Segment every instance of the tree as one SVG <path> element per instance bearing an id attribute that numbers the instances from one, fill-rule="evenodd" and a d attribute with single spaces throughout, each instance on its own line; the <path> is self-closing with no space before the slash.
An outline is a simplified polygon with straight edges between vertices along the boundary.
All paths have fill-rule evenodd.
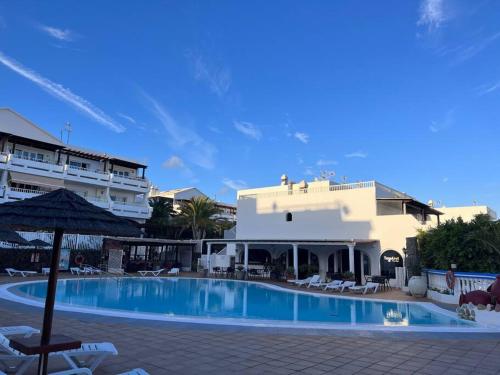
<path id="1" fill-rule="evenodd" d="M 200 196 L 191 198 L 189 201 L 182 202 L 180 208 L 180 212 L 175 220 L 186 229 L 188 228 L 192 230 L 193 239 L 204 239 L 208 231 L 217 231 L 218 225 L 218 221 L 213 217 L 220 212 L 215 202 L 207 197 Z"/>
<path id="2" fill-rule="evenodd" d="M 447 269 L 451 263 L 456 263 L 459 271 L 482 272 L 488 272 L 495 273 L 500 271 L 500 221 L 491 221 L 488 215 L 478 215 L 470 222 L 464 222 L 461 218 L 449 220 L 435 228 L 421 232 L 418 236 L 419 250 L 423 266 L 428 268 Z"/>
<path id="3" fill-rule="evenodd" d="M 149 204 L 152 209 L 152 213 L 151 218 L 146 221 L 145 228 L 148 235 L 154 237 L 168 237 L 171 231 L 171 226 L 172 220 L 175 215 L 173 208 L 172 200 L 164 197 L 153 197 L 149 199 Z"/>

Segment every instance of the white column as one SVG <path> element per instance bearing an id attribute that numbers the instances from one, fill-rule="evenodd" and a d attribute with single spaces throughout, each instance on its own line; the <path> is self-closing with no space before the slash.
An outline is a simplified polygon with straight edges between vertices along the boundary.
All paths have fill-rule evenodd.
<path id="1" fill-rule="evenodd" d="M 335 251 L 333 255 L 334 257 L 334 267 L 333 271 L 334 273 L 338 273 L 338 251 Z"/>
<path id="2" fill-rule="evenodd" d="M 312 265 L 311 264 L 311 252 L 312 251 L 308 250 L 308 266 Z"/>
<path id="3" fill-rule="evenodd" d="M 289 252 L 287 248 L 286 253 L 286 269 L 290 268 L 289 267 Z"/>
<path id="4" fill-rule="evenodd" d="M 354 274 L 355 272 L 354 255 L 354 251 L 355 243 L 350 243 L 352 244 L 348 244 L 349 254 L 349 271 Z"/>
<path id="5" fill-rule="evenodd" d="M 295 277 L 295 279 L 298 279 L 298 246 L 297 244 L 293 244 L 293 265 Z"/>
<path id="6" fill-rule="evenodd" d="M 211 253 L 211 243 L 207 243 L 207 265 L 208 273 L 210 274 L 212 272 L 211 265 L 211 261 L 210 257 Z"/>
<path id="7" fill-rule="evenodd" d="M 244 243 L 244 269 L 246 273 L 248 270 L 248 261 L 249 249 L 249 245 L 248 243 Z"/>

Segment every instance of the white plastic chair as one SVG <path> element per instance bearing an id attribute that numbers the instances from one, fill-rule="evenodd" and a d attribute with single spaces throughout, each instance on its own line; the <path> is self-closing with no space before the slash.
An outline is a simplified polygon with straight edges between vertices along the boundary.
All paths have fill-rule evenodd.
<path id="1" fill-rule="evenodd" d="M 368 290 L 372 290 L 373 293 L 376 293 L 380 284 L 378 283 L 371 282 L 367 282 L 364 286 L 355 286 L 349 287 L 349 290 L 356 293 L 361 293 L 366 294 Z"/>

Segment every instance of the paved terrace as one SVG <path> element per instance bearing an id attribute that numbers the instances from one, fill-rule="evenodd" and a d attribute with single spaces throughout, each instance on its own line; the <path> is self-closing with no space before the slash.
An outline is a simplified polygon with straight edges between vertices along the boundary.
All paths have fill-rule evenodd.
<path id="1" fill-rule="evenodd" d="M 88 342 L 109 341 L 114 343 L 120 354 L 107 360 L 97 369 L 96 374 L 116 374 L 127 369 L 141 367 L 154 374 L 331 374 L 500 374 L 500 335 L 458 334 L 390 333 L 276 329 L 213 326 L 209 325 L 171 323 L 112 318 L 64 312 L 55 312 L 53 333 L 64 333 Z M 43 310 L 0 300 L 0 325 L 29 325 L 40 328 Z M 51 370 L 62 369 L 62 363 L 52 359 Z M 0 282 L 20 281 L 1 277 Z M 35 374 L 35 366 L 27 373 Z"/>

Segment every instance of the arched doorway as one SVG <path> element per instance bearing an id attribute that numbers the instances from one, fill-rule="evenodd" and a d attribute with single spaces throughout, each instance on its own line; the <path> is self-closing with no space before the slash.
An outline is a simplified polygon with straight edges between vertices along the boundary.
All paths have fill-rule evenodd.
<path id="1" fill-rule="evenodd" d="M 393 279 L 396 277 L 395 268 L 403 266 L 403 260 L 401 255 L 397 251 L 393 250 L 386 250 L 381 254 L 380 259 L 380 271 L 381 275 L 391 279 Z"/>

